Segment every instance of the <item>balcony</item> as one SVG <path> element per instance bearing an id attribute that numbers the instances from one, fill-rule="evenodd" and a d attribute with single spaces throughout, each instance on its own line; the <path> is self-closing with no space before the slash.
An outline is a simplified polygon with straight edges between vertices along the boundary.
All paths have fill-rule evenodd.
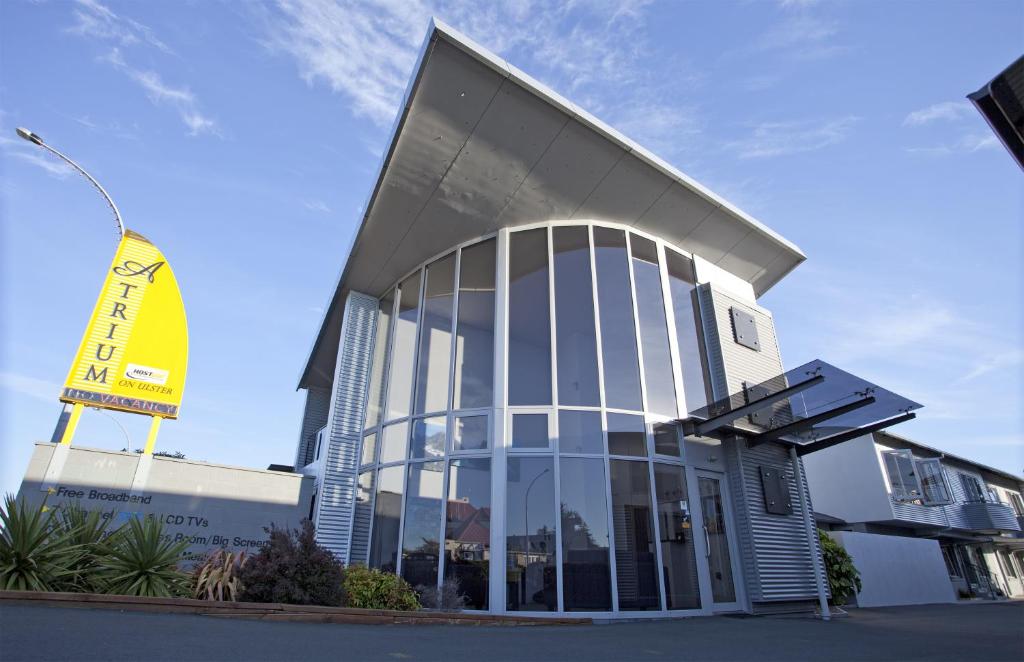
<path id="1" fill-rule="evenodd" d="M 978 532 L 1021 532 L 1021 524 L 1014 511 L 1009 505 L 1003 503 L 984 501 L 978 501 L 950 505 L 945 508 L 949 521 L 949 525 L 953 528 Z"/>

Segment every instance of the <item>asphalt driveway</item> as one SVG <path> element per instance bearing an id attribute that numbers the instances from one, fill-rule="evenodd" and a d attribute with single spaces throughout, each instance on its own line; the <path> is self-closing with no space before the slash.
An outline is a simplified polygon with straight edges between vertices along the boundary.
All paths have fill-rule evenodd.
<path id="1" fill-rule="evenodd" d="M 0 661 L 11 662 L 26 660 L 243 660 L 250 662 L 261 660 L 431 660 L 489 662 L 508 660 L 572 660 L 576 662 L 608 660 L 929 660 L 1024 660 L 1024 601 L 852 610 L 850 617 L 827 622 L 795 617 L 716 617 L 564 627 L 379 626 L 255 622 L 202 616 L 7 605 L 0 607 Z"/>

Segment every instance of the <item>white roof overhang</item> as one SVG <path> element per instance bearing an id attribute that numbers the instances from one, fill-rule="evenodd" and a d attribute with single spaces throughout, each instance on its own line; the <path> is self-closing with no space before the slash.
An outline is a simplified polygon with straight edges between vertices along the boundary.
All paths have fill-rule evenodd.
<path id="1" fill-rule="evenodd" d="M 299 387 L 331 385 L 346 293 L 351 290 L 378 296 L 415 266 L 453 246 L 504 228 L 550 220 L 580 219 L 613 221 L 656 235 L 715 264 L 749 283 L 760 296 L 806 258 L 799 248 L 583 110 L 446 25 L 433 20 L 399 113 L 373 191 L 300 380 Z"/>

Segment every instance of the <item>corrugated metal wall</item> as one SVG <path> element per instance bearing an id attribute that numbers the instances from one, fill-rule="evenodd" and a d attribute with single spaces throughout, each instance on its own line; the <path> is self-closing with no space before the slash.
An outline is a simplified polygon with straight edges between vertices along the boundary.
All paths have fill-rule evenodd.
<path id="1" fill-rule="evenodd" d="M 813 562 L 824 567 L 816 534 L 808 540 L 804 513 L 800 512 L 795 468 L 786 445 L 775 443 L 763 444 L 751 449 L 741 437 L 726 442 L 726 468 L 736 513 L 737 540 L 741 555 L 748 597 L 755 611 L 765 611 L 769 606 L 756 603 L 777 603 L 817 599 L 817 588 Z M 768 311 L 736 298 L 710 284 L 701 284 L 697 290 L 714 397 L 718 399 L 743 390 L 743 383 L 760 383 L 782 374 L 783 368 L 772 318 Z M 761 466 L 777 469 L 785 475 L 791 493 L 794 512 L 789 515 L 768 514 L 765 508 L 760 473 Z M 730 311 L 733 306 L 752 315 L 755 320 L 761 349 L 756 351 L 735 342 Z M 802 484 L 807 504 L 812 503 L 805 479 Z"/>
<path id="2" fill-rule="evenodd" d="M 367 387 L 372 355 L 372 348 L 377 309 L 377 299 L 357 293 L 350 293 L 347 298 L 343 320 L 328 423 L 328 437 L 321 453 L 326 454 L 321 486 L 317 498 L 316 520 L 317 540 L 341 559 L 347 561 L 354 513 L 358 463 Z"/>
<path id="3" fill-rule="evenodd" d="M 330 393 L 329 389 L 314 387 L 307 389 L 303 416 L 294 464 L 296 470 L 300 469 L 313 461 L 315 452 L 315 441 L 316 432 L 327 424 L 330 401 Z"/>

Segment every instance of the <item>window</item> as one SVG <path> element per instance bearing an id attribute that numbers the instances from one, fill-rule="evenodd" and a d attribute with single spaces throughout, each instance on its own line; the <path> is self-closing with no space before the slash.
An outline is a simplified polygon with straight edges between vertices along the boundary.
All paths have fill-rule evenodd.
<path id="1" fill-rule="evenodd" d="M 653 518 L 652 514 L 648 463 L 628 460 L 611 460 L 610 465 L 612 507 L 615 539 L 616 579 L 620 610 L 660 610 L 660 598 Z"/>
<path id="2" fill-rule="evenodd" d="M 416 341 L 416 332 L 419 310 L 419 300 L 421 276 L 418 271 L 401 283 L 400 290 L 398 312 L 392 339 L 392 351 L 387 389 L 387 414 L 385 421 L 404 417 L 408 415 L 411 402 Z"/>
<path id="3" fill-rule="evenodd" d="M 985 493 L 978 478 L 970 474 L 959 473 L 959 478 L 962 487 L 965 493 L 965 497 L 968 502 L 983 502 L 986 500 Z"/>
<path id="4" fill-rule="evenodd" d="M 507 550 L 506 579 L 507 585 L 506 608 L 511 611 L 554 611 L 558 609 L 557 590 L 555 496 L 552 457 L 509 457 L 508 461 L 506 509 L 506 544 Z"/>
<path id="5" fill-rule="evenodd" d="M 697 310 L 694 272 L 692 260 L 667 248 L 666 257 L 676 334 L 681 367 L 686 411 L 690 413 L 707 405 L 707 390 L 705 381 L 698 324 L 699 320 Z"/>
<path id="6" fill-rule="evenodd" d="M 413 424 L 409 458 L 414 459 L 437 459 L 443 456 L 446 445 L 446 417 L 441 416 L 415 420 Z"/>
<path id="7" fill-rule="evenodd" d="M 485 450 L 489 447 L 489 418 L 486 414 L 476 415 L 458 416 L 454 418 L 453 431 L 453 451 L 462 451 Z"/>
<path id="8" fill-rule="evenodd" d="M 663 422 L 653 424 L 653 435 L 655 450 L 656 454 L 676 457 L 680 457 L 680 445 L 679 426 L 674 423 Z"/>
<path id="9" fill-rule="evenodd" d="M 920 459 L 915 461 L 925 505 L 943 505 L 953 503 L 946 483 L 943 468 L 939 459 Z"/>
<path id="10" fill-rule="evenodd" d="M 683 467 L 656 463 L 654 469 L 662 562 L 662 573 L 665 583 L 665 591 L 668 609 L 700 609 L 700 599 L 694 538 L 686 479 Z"/>
<path id="11" fill-rule="evenodd" d="M 373 524 L 369 562 L 370 567 L 393 573 L 397 570 L 398 547 L 404 476 L 405 471 L 403 466 L 394 466 L 379 470 L 376 496 L 374 504 Z"/>
<path id="12" fill-rule="evenodd" d="M 959 567 L 959 560 L 954 549 L 948 546 L 943 546 L 941 549 L 948 573 L 954 577 L 962 577 Z"/>
<path id="13" fill-rule="evenodd" d="M 449 461 L 445 530 L 445 578 L 458 580 L 461 591 L 468 597 L 468 607 L 472 609 L 488 609 L 489 586 L 488 569 L 490 561 L 490 544 L 491 480 L 489 458 L 461 458 Z"/>
<path id="14" fill-rule="evenodd" d="M 379 462 L 383 464 L 405 460 L 406 455 L 408 432 L 408 422 L 403 422 L 383 427 L 382 437 Z"/>
<path id="15" fill-rule="evenodd" d="M 454 296 L 455 255 L 452 254 L 427 266 L 425 271 L 426 279 L 424 290 L 423 312 L 419 335 L 418 368 L 414 413 L 426 413 L 441 411 L 447 408 L 451 346 L 451 332 Z"/>
<path id="16" fill-rule="evenodd" d="M 608 440 L 609 454 L 614 455 L 638 456 L 647 457 L 647 446 L 644 419 L 639 416 L 615 413 L 609 413 L 607 417 L 608 423 Z"/>
<path id="17" fill-rule="evenodd" d="M 376 433 L 370 433 L 363 437 L 363 444 L 361 452 L 361 465 L 369 465 L 374 463 L 376 459 Z"/>
<path id="18" fill-rule="evenodd" d="M 384 375 L 385 361 L 388 351 L 394 305 L 395 291 L 391 289 L 379 302 L 375 334 L 374 349 L 371 370 L 365 428 L 374 428 L 380 420 L 384 404 Z"/>
<path id="19" fill-rule="evenodd" d="M 605 393 L 607 407 L 636 411 L 642 410 L 641 400 L 638 355 L 625 235 L 623 231 L 594 226 L 594 242 Z"/>
<path id="20" fill-rule="evenodd" d="M 490 239 L 462 250 L 460 260 L 459 292 L 455 355 L 454 410 L 493 406 L 494 331 L 495 307 L 495 239 Z"/>
<path id="21" fill-rule="evenodd" d="M 999 553 L 1002 559 L 1007 574 L 1012 577 L 1017 578 L 1018 574 L 1016 567 L 1010 554 L 1005 550 L 1000 550 Z"/>
<path id="22" fill-rule="evenodd" d="M 551 405 L 551 359 L 547 228 L 510 233 L 509 242 L 508 339 L 508 405 Z"/>
<path id="23" fill-rule="evenodd" d="M 912 454 L 909 450 L 890 450 L 882 453 L 893 497 L 901 501 L 911 501 L 920 499 L 922 495 Z"/>
<path id="24" fill-rule="evenodd" d="M 639 323 L 648 411 L 676 417 L 677 412 L 674 381 L 657 247 L 653 241 L 631 234 L 630 238 Z"/>
<path id="25" fill-rule="evenodd" d="M 517 413 L 512 415 L 512 424 L 511 447 L 515 449 L 547 449 L 550 445 L 550 439 L 547 414 Z"/>
<path id="26" fill-rule="evenodd" d="M 440 546 L 438 540 L 441 531 L 442 503 L 443 461 L 409 464 L 402 541 L 402 577 L 414 587 L 420 586 L 433 587 L 437 584 Z"/>
<path id="27" fill-rule="evenodd" d="M 604 443 L 600 411 L 583 411 L 563 410 L 558 412 L 558 437 L 559 449 L 561 453 L 579 453 L 600 454 L 604 453 Z"/>
<path id="28" fill-rule="evenodd" d="M 612 608 L 607 499 L 604 460 L 597 458 L 563 458 L 560 462 L 561 536 L 564 609 L 568 611 L 608 611 Z"/>
<path id="29" fill-rule="evenodd" d="M 1024 503 L 1020 494 L 1013 492 L 1008 492 L 1010 503 L 1017 517 L 1024 517 Z"/>
<path id="30" fill-rule="evenodd" d="M 553 240 L 558 400 L 560 405 L 600 406 L 595 323 L 588 228 L 583 226 L 553 227 Z"/>

